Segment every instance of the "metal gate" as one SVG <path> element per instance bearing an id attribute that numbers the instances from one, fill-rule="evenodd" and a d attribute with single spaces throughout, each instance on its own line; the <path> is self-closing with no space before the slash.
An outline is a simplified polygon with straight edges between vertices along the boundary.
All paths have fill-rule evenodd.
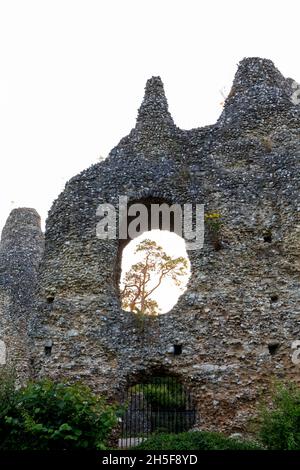
<path id="1" fill-rule="evenodd" d="M 125 448 L 132 447 L 146 438 L 152 433 L 157 432 L 178 433 L 189 430 L 194 424 L 196 420 L 196 412 L 190 394 L 186 391 L 181 383 L 177 381 L 175 377 L 167 376 L 169 377 L 153 377 L 147 381 L 130 386 L 125 394 L 123 402 L 123 414 L 121 420 L 121 438 L 119 442 L 120 447 Z"/>

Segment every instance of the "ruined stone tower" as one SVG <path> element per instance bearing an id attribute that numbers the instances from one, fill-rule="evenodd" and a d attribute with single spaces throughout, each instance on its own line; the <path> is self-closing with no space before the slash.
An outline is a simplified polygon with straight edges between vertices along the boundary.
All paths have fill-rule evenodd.
<path id="1" fill-rule="evenodd" d="M 44 239 L 40 225 L 40 217 L 34 209 L 14 209 L 11 213 L 2 232 L 0 247 L 0 339 L 2 347 L 0 366 L 8 363 L 15 368 L 21 383 L 32 374 L 31 364 L 32 354 L 32 345 L 30 333 L 31 321 L 33 314 L 36 289 L 38 267 L 43 253 Z"/>
<path id="2" fill-rule="evenodd" d="M 300 197 L 300 106 L 294 98 L 295 88 L 291 79 L 285 79 L 269 60 L 250 58 L 241 61 L 222 113 L 215 125 L 185 131 L 176 127 L 170 114 L 160 78 L 154 77 L 147 82 L 144 100 L 139 110 L 136 126 L 111 152 L 106 160 L 93 166 L 71 179 L 52 207 L 46 225 L 44 255 L 40 258 L 43 242 L 36 213 L 31 210 L 17 210 L 12 213 L 3 232 L 1 246 L 0 337 L 6 344 L 6 355 L 16 359 L 20 371 L 37 377 L 48 376 L 58 379 L 83 380 L 99 391 L 115 396 L 139 377 L 159 371 L 178 376 L 196 399 L 201 429 L 240 430 L 256 405 L 259 395 L 274 377 L 299 380 L 299 366 L 291 361 L 293 341 L 300 340 Z M 191 275 L 187 290 L 173 309 L 147 325 L 146 331 L 139 331 L 133 314 L 121 310 L 118 289 L 121 254 L 127 241 L 97 239 L 95 229 L 98 221 L 96 210 L 100 203 L 118 204 L 119 195 L 126 195 L 130 202 L 204 203 L 206 212 L 219 212 L 223 221 L 220 249 L 216 249 L 207 230 L 203 250 L 190 251 Z M 182 353 L 176 356 L 170 352 L 174 345 L 181 345 Z M 37 266 L 41 260 L 37 285 Z"/>

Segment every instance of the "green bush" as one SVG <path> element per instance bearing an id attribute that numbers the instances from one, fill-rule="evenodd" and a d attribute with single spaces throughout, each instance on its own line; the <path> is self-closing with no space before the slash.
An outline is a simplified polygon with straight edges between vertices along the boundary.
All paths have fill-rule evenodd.
<path id="1" fill-rule="evenodd" d="M 4 416 L 11 407 L 13 403 L 15 396 L 15 374 L 11 369 L 5 368 L 1 370 L 0 377 L 0 417 Z"/>
<path id="2" fill-rule="evenodd" d="M 5 440 L 7 435 L 9 432 L 8 426 L 5 420 L 5 416 L 10 413 L 15 405 L 16 396 L 15 385 L 15 377 L 13 371 L 9 369 L 2 369 L 0 375 L 0 450 L 2 444 Z"/>
<path id="3" fill-rule="evenodd" d="M 24 389 L 16 390 L 2 378 L 0 389 L 0 397 L 1 401 L 0 410 L 0 450 L 25 450 L 29 449 L 36 450 L 105 449 L 107 439 L 113 426 L 116 422 L 116 416 L 114 407 L 108 406 L 102 398 L 93 394 L 89 388 L 80 384 L 70 385 L 63 383 L 57 383 L 47 380 L 28 384 Z M 10 389 L 10 395 L 6 392 Z"/>
<path id="4" fill-rule="evenodd" d="M 195 431 L 191 432 L 186 432 L 178 434 L 154 434 L 136 447 L 137 449 L 152 450 L 257 450 L 261 448 L 258 445 L 252 442 L 239 440 L 227 437 L 219 433 L 215 433 L 202 431 Z"/>
<path id="5" fill-rule="evenodd" d="M 262 409 L 259 417 L 260 422 L 258 430 L 259 436 L 264 445 L 271 450 L 300 450 L 300 390 L 298 386 L 294 384 L 286 385 L 277 385 L 275 393 L 273 397 L 273 405 L 272 409 L 265 407 Z"/>

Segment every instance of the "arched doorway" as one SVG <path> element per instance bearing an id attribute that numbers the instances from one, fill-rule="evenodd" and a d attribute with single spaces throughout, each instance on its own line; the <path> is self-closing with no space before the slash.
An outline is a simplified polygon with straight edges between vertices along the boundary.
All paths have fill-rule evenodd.
<path id="1" fill-rule="evenodd" d="M 163 375 L 159 374 L 151 377 L 147 377 L 129 386 L 124 394 L 122 402 L 123 412 L 121 419 L 121 434 L 119 442 L 119 446 L 123 448 L 133 447 L 153 433 L 158 432 L 173 433 L 178 433 L 186 431 L 192 428 L 196 421 L 196 411 L 192 397 L 188 391 L 184 386 L 176 377 Z"/>

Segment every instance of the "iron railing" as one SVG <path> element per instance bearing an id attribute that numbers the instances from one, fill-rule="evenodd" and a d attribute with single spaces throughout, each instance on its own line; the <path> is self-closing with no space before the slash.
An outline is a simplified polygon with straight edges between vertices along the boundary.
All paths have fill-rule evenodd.
<path id="1" fill-rule="evenodd" d="M 122 402 L 123 408 L 123 414 L 121 418 L 121 438 L 118 444 L 123 448 L 132 447 L 146 438 L 152 433 L 157 432 L 178 433 L 189 430 L 195 423 L 196 419 L 196 411 L 193 405 L 193 401 L 191 396 L 183 386 L 175 377 L 167 376 L 169 377 L 152 377 L 150 380 L 130 386 L 126 391 Z"/>

